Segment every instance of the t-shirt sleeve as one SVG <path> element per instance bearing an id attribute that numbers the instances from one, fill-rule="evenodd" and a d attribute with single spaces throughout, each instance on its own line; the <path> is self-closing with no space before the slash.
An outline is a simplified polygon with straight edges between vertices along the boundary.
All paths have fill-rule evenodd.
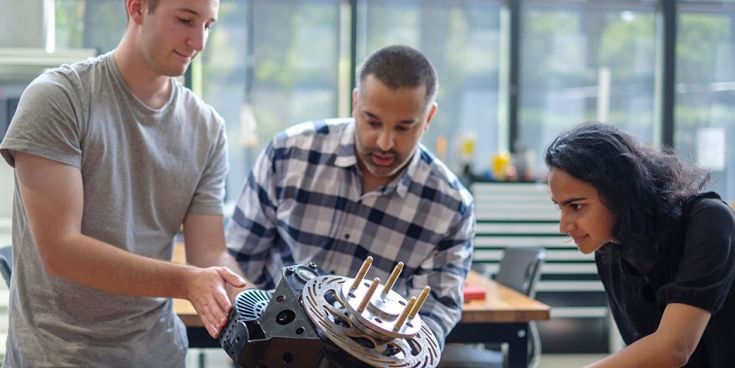
<path id="1" fill-rule="evenodd" d="M 14 167 L 15 163 L 14 156 L 14 151 L 21 151 L 76 167 L 81 167 L 82 154 L 80 140 L 80 120 L 83 115 L 84 107 L 72 82 L 67 77 L 55 72 L 48 72 L 38 77 L 26 88 L 21 97 L 16 113 L 0 146 L 0 152 L 7 163 Z"/>
<path id="2" fill-rule="evenodd" d="M 694 204 L 689 212 L 683 252 L 679 266 L 673 282 L 665 285 L 659 290 L 660 299 L 666 303 L 683 303 L 704 309 L 715 314 L 723 305 L 735 278 L 735 215 L 732 209 L 721 201 L 714 199 L 704 199 Z"/>

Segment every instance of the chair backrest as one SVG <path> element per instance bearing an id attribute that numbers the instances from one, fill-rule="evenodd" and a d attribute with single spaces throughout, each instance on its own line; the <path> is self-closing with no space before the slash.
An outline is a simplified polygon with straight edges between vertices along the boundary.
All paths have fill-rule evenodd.
<path id="1" fill-rule="evenodd" d="M 495 276 L 495 280 L 517 291 L 529 296 L 533 297 L 535 293 L 535 288 L 541 273 L 540 271 L 545 257 L 545 249 L 540 247 L 514 247 L 510 248 L 505 248 L 503 254 L 498 270 Z"/>
<path id="2" fill-rule="evenodd" d="M 10 284 L 10 280 L 12 271 L 12 246 L 5 246 L 0 248 L 0 273 L 5 281 L 6 284 L 9 288 Z"/>

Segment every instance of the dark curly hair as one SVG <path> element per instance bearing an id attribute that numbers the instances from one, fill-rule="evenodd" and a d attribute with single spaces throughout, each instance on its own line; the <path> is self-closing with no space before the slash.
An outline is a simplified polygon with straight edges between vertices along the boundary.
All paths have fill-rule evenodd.
<path id="1" fill-rule="evenodd" d="M 709 179 L 709 174 L 705 171 L 683 163 L 671 152 L 658 150 L 641 144 L 630 135 L 608 124 L 591 122 L 582 124 L 556 138 L 546 150 L 545 163 L 551 169 L 560 169 L 575 178 L 590 184 L 596 188 L 602 202 L 613 214 L 616 221 L 612 234 L 614 239 L 624 244 L 623 255 L 633 263 L 641 265 L 647 263 L 657 255 L 665 236 L 680 219 L 682 201 L 701 191 Z"/>

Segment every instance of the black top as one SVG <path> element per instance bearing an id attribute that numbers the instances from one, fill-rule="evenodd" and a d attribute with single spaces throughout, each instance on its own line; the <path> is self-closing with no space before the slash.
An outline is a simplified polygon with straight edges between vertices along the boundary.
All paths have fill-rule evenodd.
<path id="1" fill-rule="evenodd" d="M 606 290 L 614 319 L 626 344 L 630 344 L 641 338 L 656 331 L 667 303 L 682 303 L 712 312 L 711 318 L 697 347 L 686 367 L 735 367 L 735 285 L 735 212 L 714 193 L 706 193 L 685 201 L 680 225 L 668 235 L 670 241 L 663 245 L 659 256 L 647 272 L 643 272 L 624 259 L 620 250 L 625 246 L 608 244 L 596 252 L 595 257 L 599 275 Z"/>

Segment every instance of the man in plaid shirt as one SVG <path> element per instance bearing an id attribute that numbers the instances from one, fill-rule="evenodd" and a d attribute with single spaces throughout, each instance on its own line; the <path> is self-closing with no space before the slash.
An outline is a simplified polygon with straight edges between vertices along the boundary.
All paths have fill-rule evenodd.
<path id="1" fill-rule="evenodd" d="M 434 68 L 420 52 L 406 46 L 391 46 L 377 51 L 368 57 L 360 70 L 357 87 L 353 92 L 353 118 L 316 121 L 294 126 L 276 136 L 259 157 L 245 184 L 227 231 L 228 249 L 236 258 L 249 281 L 261 288 L 275 288 L 283 266 L 313 261 L 327 272 L 352 278 L 366 257 L 371 256 L 375 259 L 366 279 L 378 277 L 384 282 L 398 261 L 406 264 L 393 289 L 403 296 L 415 296 L 428 284 L 432 291 L 420 313 L 442 346 L 446 336 L 460 318 L 463 299 L 462 289 L 471 263 L 474 231 L 474 200 L 455 175 L 420 143 L 436 112 L 437 81 Z"/>

